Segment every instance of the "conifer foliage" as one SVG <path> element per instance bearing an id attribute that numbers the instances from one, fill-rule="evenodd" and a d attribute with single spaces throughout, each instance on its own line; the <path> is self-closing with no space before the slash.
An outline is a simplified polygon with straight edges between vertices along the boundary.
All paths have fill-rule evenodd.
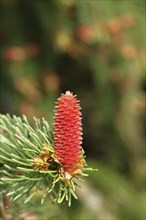
<path id="1" fill-rule="evenodd" d="M 74 95 L 68 91 L 60 97 L 57 102 L 54 118 L 54 135 L 47 121 L 43 117 L 41 120 L 34 117 L 34 125 L 32 129 L 25 115 L 21 117 L 6 115 L 1 115 L 0 120 L 1 130 L 0 128 L 1 148 L 1 162 L 2 166 L 1 173 L 1 193 L 6 192 L 9 197 L 15 201 L 23 196 L 25 204 L 41 189 L 45 191 L 41 200 L 42 205 L 48 194 L 55 201 L 58 203 L 62 203 L 63 201 L 67 201 L 69 206 L 71 205 L 71 200 L 72 196 L 77 199 L 76 190 L 77 183 L 76 180 L 82 180 L 79 176 L 88 176 L 83 171 L 92 171 L 92 168 L 88 168 L 85 159 L 84 153 L 81 147 L 82 132 L 80 107 Z"/>

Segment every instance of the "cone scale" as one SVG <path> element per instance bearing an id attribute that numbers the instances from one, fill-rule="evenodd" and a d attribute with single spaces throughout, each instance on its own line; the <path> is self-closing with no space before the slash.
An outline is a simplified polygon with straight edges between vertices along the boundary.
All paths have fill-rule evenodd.
<path id="1" fill-rule="evenodd" d="M 71 175 L 75 170 L 79 168 L 80 164 L 81 155 L 82 155 L 81 149 L 82 139 L 82 128 L 80 106 L 78 102 L 79 102 L 76 98 L 71 92 L 68 91 L 64 94 L 57 100 L 56 105 L 54 117 L 54 136 L 55 154 L 59 162 L 60 162 L 65 173 L 69 173 Z"/>

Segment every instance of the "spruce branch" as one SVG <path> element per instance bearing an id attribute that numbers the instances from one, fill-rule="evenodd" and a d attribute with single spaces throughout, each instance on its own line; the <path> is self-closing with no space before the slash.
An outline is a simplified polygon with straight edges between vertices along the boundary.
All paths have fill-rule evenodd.
<path id="1" fill-rule="evenodd" d="M 48 195 L 55 201 L 58 203 L 63 203 L 61 202 L 67 201 L 69 206 L 71 205 L 71 198 L 73 197 L 77 200 L 76 188 L 79 184 L 75 180 L 83 181 L 80 176 L 87 176 L 86 171 L 93 171 L 93 169 L 87 167 L 85 160 L 84 152 L 85 151 L 81 150 L 81 154 L 78 158 L 78 161 L 75 165 L 73 160 L 72 164 L 74 169 L 70 172 L 65 172 L 64 165 L 56 154 L 54 144 L 54 139 L 53 134 L 47 121 L 43 117 L 41 120 L 34 117 L 34 124 L 33 128 L 29 123 L 26 116 L 24 115 L 21 117 L 14 116 L 12 118 L 9 114 L 5 115 L 0 115 L 0 139 L 1 143 L 0 156 L 1 170 L 0 168 L 1 178 L 0 182 L 1 186 L 1 194 L 5 191 L 10 198 L 15 201 L 22 197 L 24 198 L 24 203 L 29 202 L 32 198 L 43 185 L 45 189 L 41 201 L 42 205 Z M 61 150 L 61 157 L 64 154 Z"/>

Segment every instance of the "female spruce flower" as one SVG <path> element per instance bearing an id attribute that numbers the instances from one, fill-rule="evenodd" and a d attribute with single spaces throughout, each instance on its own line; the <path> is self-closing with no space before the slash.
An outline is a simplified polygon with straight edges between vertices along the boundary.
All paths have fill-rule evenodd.
<path id="1" fill-rule="evenodd" d="M 65 177 L 70 178 L 77 175 L 81 173 L 81 171 L 82 167 L 85 162 L 85 161 L 82 155 L 81 145 L 82 143 L 82 128 L 80 106 L 78 102 L 79 102 L 76 98 L 71 92 L 68 91 L 60 97 L 57 101 L 56 106 L 54 118 L 54 135 L 55 155 L 56 157 L 60 163 L 63 171 L 65 175 Z"/>

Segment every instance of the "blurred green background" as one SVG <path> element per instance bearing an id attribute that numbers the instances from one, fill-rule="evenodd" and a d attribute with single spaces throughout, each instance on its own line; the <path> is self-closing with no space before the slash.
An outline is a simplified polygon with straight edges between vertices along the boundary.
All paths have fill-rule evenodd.
<path id="1" fill-rule="evenodd" d="M 68 208 L 65 204 L 60 206 L 47 202 L 42 207 L 39 200 L 40 194 L 30 204 L 25 205 L 20 202 L 16 204 L 11 202 L 6 212 L 12 215 L 13 219 L 42 220 L 81 220 L 85 219 L 94 220 L 142 220 L 146 219 L 145 208 L 145 157 L 146 81 L 145 54 L 145 1 L 141 0 L 37 0 L 1 0 L 0 14 L 1 20 L 0 36 L 1 42 L 0 48 L 1 52 L 1 78 L 0 82 L 1 96 L 1 113 L 7 113 L 19 115 L 26 114 L 31 122 L 33 116 L 46 118 L 52 127 L 54 103 L 59 96 L 67 90 L 76 94 L 81 103 L 83 118 L 83 147 L 86 152 L 88 165 L 98 169 L 97 173 L 90 174 L 78 191 L 78 200 L 73 202 L 72 207 Z"/>

